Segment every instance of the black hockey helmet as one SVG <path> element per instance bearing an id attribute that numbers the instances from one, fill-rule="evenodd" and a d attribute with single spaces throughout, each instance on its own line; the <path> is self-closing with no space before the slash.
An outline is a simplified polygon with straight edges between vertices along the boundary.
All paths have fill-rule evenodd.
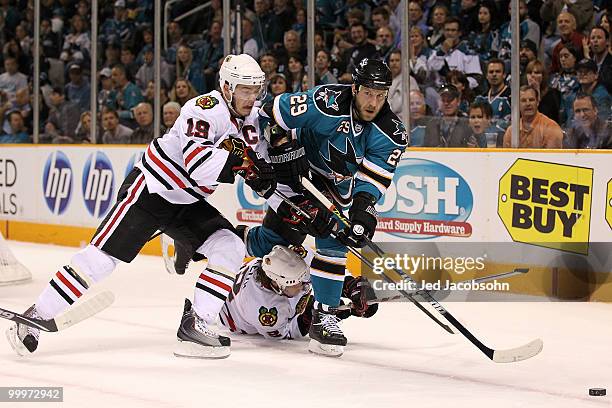
<path id="1" fill-rule="evenodd" d="M 390 70 L 386 63 L 380 60 L 364 58 L 355 68 L 352 76 L 354 84 L 357 86 L 363 86 L 374 89 L 384 90 L 388 90 L 392 83 L 392 75 Z"/>

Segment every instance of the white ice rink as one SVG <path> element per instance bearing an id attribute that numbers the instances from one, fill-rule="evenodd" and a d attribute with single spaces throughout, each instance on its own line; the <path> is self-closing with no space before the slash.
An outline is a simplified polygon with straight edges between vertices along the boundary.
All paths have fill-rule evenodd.
<path id="1" fill-rule="evenodd" d="M 11 322 L 0 320 L 0 386 L 64 386 L 64 402 L 41 406 L 83 407 L 148 407 L 310 407 L 315 408 L 400 407 L 404 408 L 519 407 L 612 407 L 612 396 L 589 397 L 589 387 L 605 387 L 612 393 L 612 305 L 592 303 L 446 303 L 448 309 L 491 348 L 516 347 L 540 336 L 545 343 L 542 353 L 530 360 L 511 364 L 496 364 L 486 358 L 460 334 L 450 335 L 439 328 L 413 306 L 405 303 L 383 305 L 372 319 L 348 319 L 343 327 L 349 341 L 345 354 L 337 360 L 308 354 L 306 341 L 266 341 L 255 337 L 233 336 L 232 354 L 228 359 L 212 361 L 175 358 L 172 353 L 184 297 L 192 297 L 195 271 L 183 277 L 167 275 L 159 257 L 140 256 L 131 264 L 121 265 L 101 287 L 111 289 L 117 296 L 115 304 L 95 317 L 59 333 L 44 333 L 38 351 L 29 358 L 18 358 L 6 343 L 3 332 Z M 0 288 L 0 306 L 21 312 L 30 305 L 49 279 L 55 268 L 67 263 L 76 249 L 10 242 L 13 253 L 34 273 L 33 283 Z M 0 403 L 0 408 L 42 405 Z"/>

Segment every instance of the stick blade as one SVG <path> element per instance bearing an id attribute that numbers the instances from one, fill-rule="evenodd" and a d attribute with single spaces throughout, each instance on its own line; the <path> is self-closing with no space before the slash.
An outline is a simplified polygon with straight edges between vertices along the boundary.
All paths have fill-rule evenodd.
<path id="1" fill-rule="evenodd" d="M 57 330 L 63 330 L 76 324 L 83 320 L 93 316 L 98 313 L 107 308 L 114 302 L 115 298 L 114 294 L 109 291 L 102 291 L 79 302 L 65 312 L 53 319 L 57 326 Z"/>
<path id="2" fill-rule="evenodd" d="M 497 363 L 509 363 L 516 362 L 528 359 L 533 357 L 541 352 L 543 348 L 543 342 L 541 339 L 537 339 L 525 345 L 516 348 L 504 350 L 495 350 L 493 354 L 492 360 Z"/>

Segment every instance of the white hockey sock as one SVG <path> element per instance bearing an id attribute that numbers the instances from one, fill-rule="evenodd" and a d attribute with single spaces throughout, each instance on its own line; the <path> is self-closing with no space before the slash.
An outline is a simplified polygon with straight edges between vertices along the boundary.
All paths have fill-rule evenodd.
<path id="1" fill-rule="evenodd" d="M 53 318 L 59 314 L 80 298 L 88 289 L 84 280 L 68 265 L 59 269 L 35 302 L 37 311 L 42 318 L 47 319 Z"/>
<path id="2" fill-rule="evenodd" d="M 204 319 L 208 323 L 213 323 L 216 319 L 234 283 L 235 275 L 222 267 L 209 265 L 200 275 L 196 283 L 193 306 L 194 309 L 200 318 Z"/>

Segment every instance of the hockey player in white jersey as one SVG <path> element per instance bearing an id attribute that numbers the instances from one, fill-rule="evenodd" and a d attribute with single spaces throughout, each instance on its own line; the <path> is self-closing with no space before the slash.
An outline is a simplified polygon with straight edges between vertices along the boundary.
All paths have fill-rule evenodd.
<path id="1" fill-rule="evenodd" d="M 246 334 L 259 334 L 269 339 L 299 339 L 308 335 L 312 319 L 314 297 L 311 290 L 309 268 L 314 253 L 299 246 L 290 248 L 278 245 L 262 258 L 256 258 L 243 265 L 230 294 L 223 307 L 219 316 L 221 323 L 232 332 Z M 377 304 L 368 305 L 367 301 L 375 298 L 374 292 L 366 278 L 347 275 L 345 279 L 342 296 L 352 301 L 350 309 L 339 312 L 339 318 L 345 319 L 350 316 L 371 317 L 379 309 Z"/>
<path id="2" fill-rule="evenodd" d="M 26 314 L 47 319 L 55 317 L 76 301 L 93 285 L 111 274 L 120 261 L 131 262 L 157 229 L 192 246 L 193 250 L 207 257 L 209 262 L 196 283 L 193 304 L 187 300 L 177 334 L 178 342 L 175 354 L 181 356 L 219 358 L 229 355 L 230 338 L 218 335 L 210 325 L 216 319 L 230 291 L 245 254 L 244 244 L 233 231 L 233 226 L 206 199 L 220 183 L 234 183 L 236 175 L 244 176 L 246 184 L 263 197 L 270 197 L 276 186 L 273 168 L 249 147 L 245 139 L 257 139 L 258 125 L 258 108 L 255 103 L 264 95 L 265 75 L 255 60 L 247 54 L 226 56 L 220 70 L 221 92 L 214 91 L 186 102 L 175 124 L 167 134 L 151 142 L 140 161 L 126 178 L 119 190 L 116 203 L 97 229 L 89 245 L 72 257 L 69 264 L 60 267 Z M 39 330 L 17 324 L 7 330 L 8 341 L 19 355 L 33 353 L 38 346 Z"/>

